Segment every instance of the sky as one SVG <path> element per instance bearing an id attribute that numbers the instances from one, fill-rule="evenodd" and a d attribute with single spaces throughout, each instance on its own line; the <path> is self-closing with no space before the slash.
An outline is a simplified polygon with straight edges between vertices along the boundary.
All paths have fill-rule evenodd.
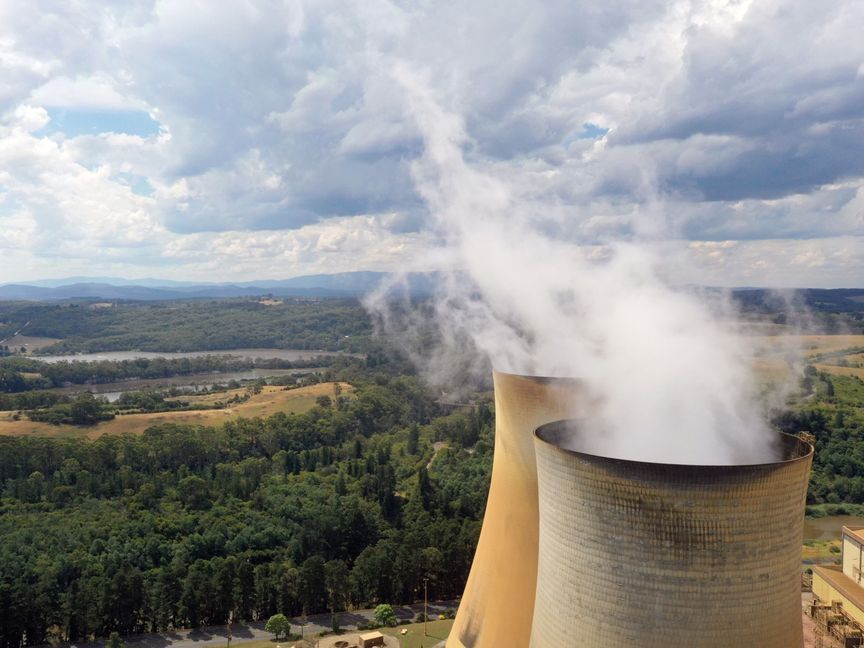
<path id="1" fill-rule="evenodd" d="M 456 1 L 396 0 L 44 1 L 0 0 L 0 283 L 77 275 L 210 281 L 249 280 L 345 271 L 427 269 L 445 242 L 418 187 L 417 162 L 424 154 L 424 125 L 405 86 L 418 87 L 461 125 L 463 157 L 472 170 L 531 196 L 531 209 L 548 235 L 601 253 L 617 241 L 635 241 L 666 259 L 671 282 L 727 286 L 864 287 L 864 38 L 864 2 L 769 0 Z"/>

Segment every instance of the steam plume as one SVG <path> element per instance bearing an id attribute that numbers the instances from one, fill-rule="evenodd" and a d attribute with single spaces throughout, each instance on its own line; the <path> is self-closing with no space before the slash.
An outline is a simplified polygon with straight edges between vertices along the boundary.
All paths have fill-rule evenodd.
<path id="1" fill-rule="evenodd" d="M 442 368 L 457 366 L 463 371 L 469 349 L 490 360 L 497 370 L 519 373 L 583 378 L 596 400 L 596 416 L 586 423 L 591 452 L 649 461 L 701 464 L 756 463 L 773 459 L 772 438 L 757 403 L 748 345 L 727 323 L 722 325 L 696 295 L 672 288 L 662 277 L 663 263 L 646 245 L 621 241 L 585 248 L 556 235 L 557 223 L 531 197 L 531 188 L 519 177 L 506 183 L 471 166 L 464 157 L 470 146 L 460 117 L 442 108 L 417 73 L 398 65 L 395 70 L 424 139 L 424 154 L 412 166 L 416 186 L 428 206 L 443 245 L 418 263 L 442 271 L 443 289 L 434 305 L 435 322 L 447 344 L 427 368 L 440 377 Z M 389 335 L 405 334 L 406 317 L 396 318 L 387 287 L 367 301 L 367 306 L 380 316 Z M 406 332 L 413 335 L 423 319 L 418 317 Z"/>

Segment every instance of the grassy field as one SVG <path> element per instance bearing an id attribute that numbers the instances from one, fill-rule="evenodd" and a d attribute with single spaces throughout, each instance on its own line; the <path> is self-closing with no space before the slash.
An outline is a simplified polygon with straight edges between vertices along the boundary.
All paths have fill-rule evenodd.
<path id="1" fill-rule="evenodd" d="M 813 364 L 817 370 L 827 373 L 846 376 L 856 376 L 859 378 L 864 379 L 864 367 L 846 367 L 822 363 Z"/>
<path id="2" fill-rule="evenodd" d="M 833 352 L 856 347 L 864 347 L 864 335 L 771 335 L 767 336 L 751 336 L 756 346 L 770 354 L 791 351 L 807 357 Z"/>
<path id="3" fill-rule="evenodd" d="M 793 365 L 790 361 L 803 362 L 812 362 L 824 354 L 835 353 L 846 350 L 850 353 L 822 359 L 813 365 L 820 371 L 837 375 L 852 375 L 864 379 L 864 367 L 840 366 L 841 363 L 851 365 L 860 364 L 864 355 L 859 350 L 864 347 L 864 335 L 773 335 L 769 336 L 753 336 L 752 340 L 760 355 L 753 361 L 757 375 L 766 382 L 787 380 L 792 377 Z"/>
<path id="4" fill-rule="evenodd" d="M 43 337 L 35 337 L 20 335 L 16 335 L 2 341 L 2 344 L 16 351 L 22 347 L 26 348 L 28 353 L 54 344 L 61 341 L 60 339 Z"/>
<path id="5" fill-rule="evenodd" d="M 335 383 L 323 383 L 289 390 L 278 387 L 265 387 L 261 393 L 252 396 L 248 401 L 222 409 L 218 409 L 122 415 L 94 426 L 54 425 L 22 420 L 14 421 L 12 412 L 0 412 L 0 435 L 30 435 L 54 437 L 71 436 L 95 438 L 105 434 L 139 434 L 149 427 L 164 423 L 181 423 L 213 426 L 238 417 L 266 417 L 277 412 L 303 413 L 315 406 L 317 397 L 325 395 L 335 398 Z M 224 401 L 236 393 L 244 393 L 242 389 L 217 394 L 183 397 L 191 402 L 196 398 L 208 405 L 220 400 Z M 353 388 L 347 383 L 340 383 L 343 395 L 349 395 Z"/>
<path id="6" fill-rule="evenodd" d="M 398 638 L 401 648 L 431 648 L 447 638 L 455 620 L 450 619 L 446 620 L 429 620 L 428 625 L 428 636 L 424 634 L 424 623 L 402 625 L 392 628 L 380 628 L 379 631 L 383 634 Z M 326 633 L 318 639 L 315 635 L 307 635 L 307 639 L 311 638 L 313 642 L 318 641 L 318 645 L 322 648 L 332 647 L 339 640 L 353 642 L 361 632 L 351 630 L 339 635 Z M 243 648 L 291 648 L 296 644 L 301 644 L 298 640 L 283 640 L 267 639 L 269 640 L 246 641 L 242 642 Z M 300 630 L 296 625 L 292 625 L 292 633 L 296 633 Z M 402 629 L 408 630 L 405 636 L 401 634 Z"/>
<path id="7" fill-rule="evenodd" d="M 841 540 L 809 540 L 804 543 L 802 550 L 802 563 L 806 565 L 821 564 L 838 564 L 840 559 Z"/>
<path id="8" fill-rule="evenodd" d="M 436 620 L 428 622 L 428 636 L 424 636 L 424 624 L 422 623 L 405 625 L 394 628 L 383 628 L 379 630 L 384 634 L 399 638 L 401 648 L 430 648 L 448 637 L 448 635 L 453 624 L 453 620 Z M 401 629 L 407 629 L 408 633 L 404 637 L 401 633 Z"/>

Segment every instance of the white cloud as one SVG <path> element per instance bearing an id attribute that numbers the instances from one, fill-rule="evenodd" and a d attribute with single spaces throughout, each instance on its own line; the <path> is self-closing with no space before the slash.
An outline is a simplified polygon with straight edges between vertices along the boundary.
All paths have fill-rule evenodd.
<path id="1" fill-rule="evenodd" d="M 64 76 L 51 78 L 48 82 L 33 91 L 29 100 L 36 105 L 49 107 L 86 108 L 108 110 L 117 110 L 142 109 L 146 107 L 142 102 L 134 100 L 117 89 L 113 80 L 103 75 L 98 76 L 72 79 Z"/>
<path id="2" fill-rule="evenodd" d="M 395 72 L 400 65 L 424 74 L 437 102 L 464 118 L 468 162 L 529 198 L 535 222 L 557 236 L 592 245 L 634 236 L 682 240 L 681 255 L 711 260 L 713 271 L 759 284 L 757 264 L 749 275 L 722 261 L 764 243 L 770 251 L 788 241 L 790 259 L 800 257 L 819 282 L 861 283 L 860 269 L 838 267 L 842 255 L 815 257 L 819 241 L 839 250 L 862 235 L 864 147 L 864 43 L 856 32 L 864 17 L 861 3 L 842 0 L 826 6 L 780 0 L 700 0 L 531 3 L 526 0 L 405 4 L 394 0 L 227 2 L 140 0 L 107 5 L 96 1 L 54 5 L 8 0 L 0 5 L 0 102 L 4 208 L 33 225 L 15 245 L 31 246 L 33 275 L 55 254 L 110 257 L 132 247 L 147 251 L 128 263 L 157 263 L 158 252 L 193 271 L 209 263 L 214 272 L 271 272 L 273 258 L 284 264 L 284 273 L 319 271 L 344 251 L 339 269 L 397 266 L 401 242 L 411 250 L 434 235 L 421 233 L 424 209 L 410 177 L 410 167 L 421 151 L 420 130 Z M 149 111 L 164 129 L 155 136 L 42 134 L 50 107 Z M 734 249 L 687 248 L 686 242 L 742 241 Z M 600 139 L 580 139 L 588 123 L 611 130 Z M 127 178 L 142 178 L 153 193 L 139 196 Z M 400 213 L 394 222 L 367 214 Z M 377 224 L 350 231 L 367 217 Z M 2 270 L 27 274 L 17 265 Z"/>
<path id="3" fill-rule="evenodd" d="M 19 129 L 28 132 L 33 132 L 39 130 L 49 123 L 50 119 L 47 112 L 44 108 L 23 104 L 16 107 L 11 113 L 7 113 L 0 121 L 6 128 L 15 129 Z"/>
<path id="4" fill-rule="evenodd" d="M 175 236 L 165 245 L 163 254 L 173 261 L 183 263 L 192 278 L 205 279 L 223 271 L 225 264 L 230 264 L 233 279 L 277 278 L 299 274 L 342 272 L 356 269 L 387 270 L 410 265 L 410 259 L 421 258 L 432 242 L 427 234 L 392 234 L 388 224 L 396 215 L 377 215 L 339 218 L 289 231 L 259 231 L 253 232 L 233 231 Z"/>

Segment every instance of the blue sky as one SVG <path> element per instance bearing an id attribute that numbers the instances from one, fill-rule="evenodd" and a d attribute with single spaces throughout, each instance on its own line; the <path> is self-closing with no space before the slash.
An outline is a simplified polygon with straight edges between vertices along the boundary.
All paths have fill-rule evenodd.
<path id="1" fill-rule="evenodd" d="M 455 123 L 467 172 L 508 187 L 508 208 L 497 215 L 501 227 L 521 226 L 602 256 L 619 241 L 637 241 L 663 258 L 671 281 L 721 285 L 864 286 L 864 40 L 860 36 L 864 5 L 856 0 L 805 3 L 786 0 L 499 1 L 406 3 L 400 0 L 120 1 L 115 2 L 43 3 L 0 1 L 0 283 L 67 275 L 102 275 L 224 281 L 356 270 L 391 270 L 453 262 L 447 251 L 473 214 L 451 215 L 425 186 L 419 161 L 429 150 L 435 119 Z M 432 113 L 418 110 L 418 96 L 437 107 Z"/>
<path id="2" fill-rule="evenodd" d="M 47 111 L 48 121 L 44 127 L 35 133 L 36 136 L 59 134 L 66 138 L 72 138 L 84 135 L 98 135 L 108 133 L 117 133 L 141 136 L 145 138 L 157 135 L 160 129 L 159 123 L 152 118 L 147 111 L 131 109 L 106 109 L 49 107 Z"/>

